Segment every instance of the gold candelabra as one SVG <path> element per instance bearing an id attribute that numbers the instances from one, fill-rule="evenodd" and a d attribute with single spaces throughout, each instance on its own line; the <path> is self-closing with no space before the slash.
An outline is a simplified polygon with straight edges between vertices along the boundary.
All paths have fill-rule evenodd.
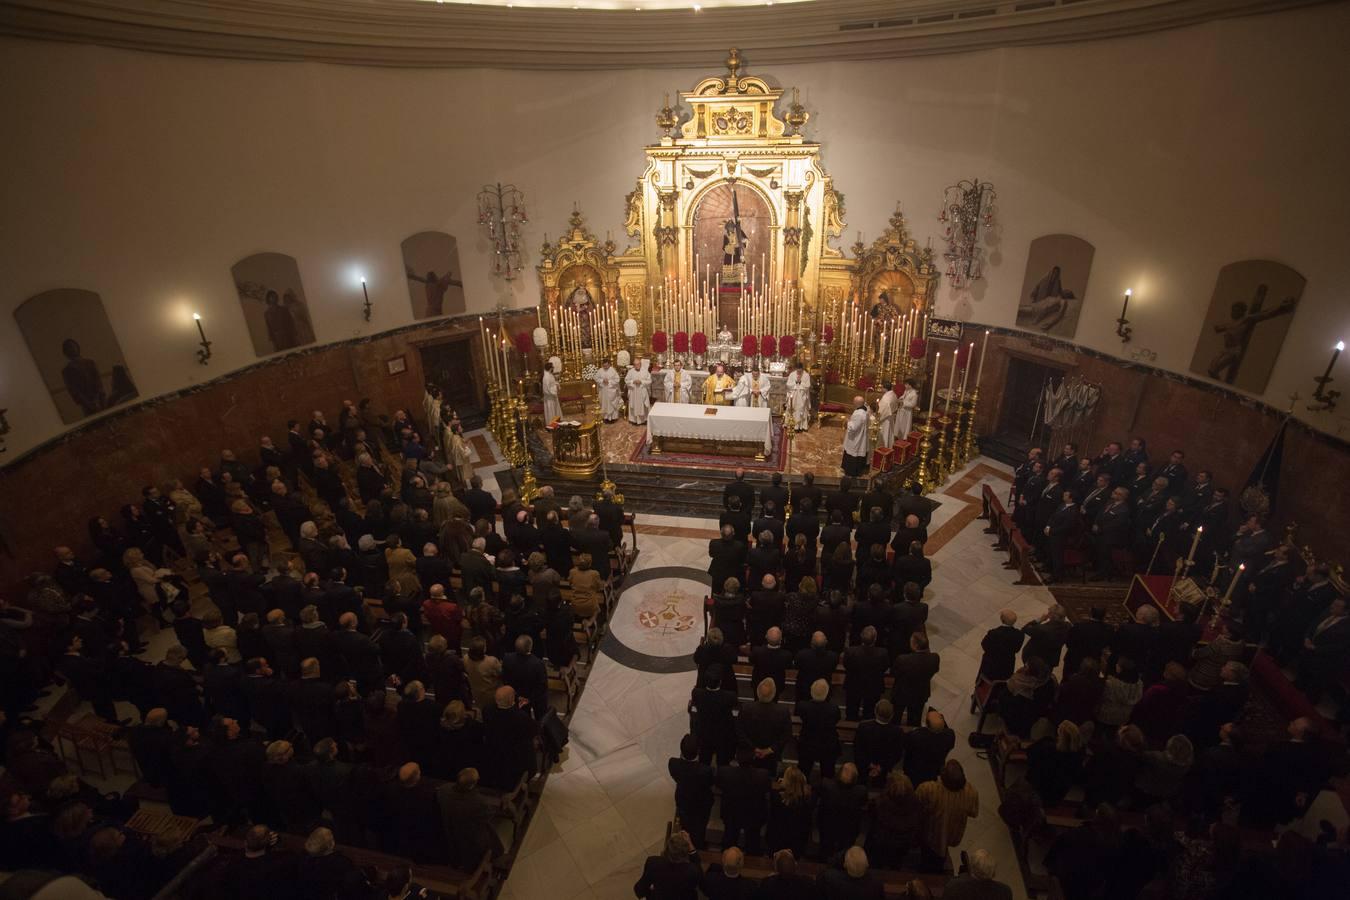
<path id="1" fill-rule="evenodd" d="M 916 429 L 921 435 L 917 451 L 919 464 L 913 476 L 914 482 L 920 486 L 922 491 L 926 493 L 932 490 L 936 485 L 937 481 L 929 465 L 929 453 L 932 447 L 930 436 L 933 430 L 931 426 L 925 422 Z"/>
<path id="2" fill-rule="evenodd" d="M 974 428 L 976 420 L 977 406 L 979 395 L 978 383 L 971 391 L 967 407 L 967 419 L 964 437 L 963 457 L 967 462 L 974 459 L 979 451 L 976 444 Z"/>
<path id="3" fill-rule="evenodd" d="M 955 472 L 965 464 L 965 435 L 963 429 L 963 416 L 965 401 L 964 390 L 961 390 L 955 399 L 956 412 L 954 417 L 948 414 L 951 420 L 952 436 L 949 454 L 949 471 Z"/>
<path id="4" fill-rule="evenodd" d="M 940 416 L 935 416 L 937 422 L 936 429 L 936 444 L 932 462 L 932 476 L 935 487 L 943 483 L 948 473 L 944 459 L 947 441 L 947 421 Z"/>

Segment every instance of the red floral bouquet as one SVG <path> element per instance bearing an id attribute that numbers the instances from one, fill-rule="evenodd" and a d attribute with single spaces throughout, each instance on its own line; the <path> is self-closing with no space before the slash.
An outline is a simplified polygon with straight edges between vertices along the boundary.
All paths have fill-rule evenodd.
<path id="1" fill-rule="evenodd" d="M 691 347 L 693 352 L 697 355 L 701 355 L 707 352 L 708 338 L 706 334 L 702 332 L 695 332 L 692 336 Z"/>
<path id="2" fill-rule="evenodd" d="M 652 334 L 651 346 L 654 353 L 660 354 L 666 352 L 668 345 L 668 335 L 663 331 L 657 331 Z"/>
<path id="3" fill-rule="evenodd" d="M 673 344 L 675 352 L 680 353 L 684 353 L 688 351 L 689 339 L 688 333 L 684 331 L 679 331 L 674 334 Z"/>
<path id="4" fill-rule="evenodd" d="M 757 344 L 756 338 L 752 335 L 744 335 L 742 345 L 742 355 L 746 357 L 752 357 L 756 354 Z"/>
<path id="5" fill-rule="evenodd" d="M 832 344 L 834 339 L 834 327 L 830 324 L 824 324 L 822 331 L 822 341 L 827 344 Z"/>
<path id="6" fill-rule="evenodd" d="M 516 349 L 522 356 L 528 356 L 533 348 L 533 341 L 530 332 L 518 332 L 513 337 L 513 341 Z"/>
<path id="7" fill-rule="evenodd" d="M 796 337 L 793 335 L 784 335 L 779 338 L 778 344 L 778 348 L 781 355 L 786 358 L 790 357 L 795 353 L 796 347 Z"/>
<path id="8" fill-rule="evenodd" d="M 926 340 L 921 337 L 917 337 L 911 340 L 909 348 L 909 354 L 912 359 L 923 359 L 926 355 Z"/>
<path id="9" fill-rule="evenodd" d="M 763 357 L 772 357 L 776 355 L 777 343 L 773 335 L 765 334 L 760 337 L 760 352 Z"/>

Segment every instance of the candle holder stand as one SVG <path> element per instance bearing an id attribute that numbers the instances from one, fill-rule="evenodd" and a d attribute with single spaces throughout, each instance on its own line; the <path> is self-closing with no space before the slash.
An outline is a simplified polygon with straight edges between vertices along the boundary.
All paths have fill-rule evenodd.
<path id="1" fill-rule="evenodd" d="M 978 453 L 978 449 L 975 439 L 974 427 L 976 420 L 977 407 L 979 396 L 979 389 L 978 385 L 971 391 L 967 408 L 967 422 L 964 435 L 963 458 L 968 462 L 974 459 Z"/>

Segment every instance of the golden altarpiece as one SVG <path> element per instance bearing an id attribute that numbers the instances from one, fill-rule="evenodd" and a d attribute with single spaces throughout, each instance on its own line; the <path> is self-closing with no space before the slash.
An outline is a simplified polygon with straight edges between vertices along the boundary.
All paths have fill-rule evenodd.
<path id="1" fill-rule="evenodd" d="M 916 339 L 922 338 L 938 277 L 931 249 L 916 245 L 898 208 L 872 244 L 854 243 L 849 257 L 831 245 L 845 230 L 845 201 L 822 164 L 820 143 L 807 140 L 802 131 L 810 117 L 794 89 L 789 93 L 759 76 L 743 73 L 740 55 L 732 49 L 725 74 L 706 77 L 657 111 L 658 141 L 645 147 L 646 165 L 625 203 L 626 248 L 596 237 L 575 208 L 560 238 L 543 244 L 537 269 L 541 283 L 540 320 L 548 338 L 542 354 L 560 368 L 564 406 L 593 396 L 592 368 L 608 357 L 623 371 L 640 353 L 667 367 L 675 357 L 697 372 L 723 361 L 734 367 L 756 365 L 778 377 L 797 360 L 808 366 L 816 386 L 816 409 L 825 422 L 858 391 L 873 399 L 882 380 L 925 380 L 925 358 L 910 355 Z"/>

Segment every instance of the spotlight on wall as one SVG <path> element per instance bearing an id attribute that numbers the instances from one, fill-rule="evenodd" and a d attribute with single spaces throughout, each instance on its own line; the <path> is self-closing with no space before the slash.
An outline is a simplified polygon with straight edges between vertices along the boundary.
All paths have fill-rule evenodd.
<path id="1" fill-rule="evenodd" d="M 193 318 L 198 328 L 200 339 L 199 343 L 200 348 L 197 352 L 197 358 L 199 363 L 206 366 L 212 354 L 211 349 L 211 343 L 206 337 L 200 314 L 194 311 Z"/>
<path id="2" fill-rule="evenodd" d="M 360 279 L 364 298 L 363 314 L 366 322 L 370 322 L 372 315 L 372 304 L 368 293 L 366 280 L 363 275 Z"/>
<path id="3" fill-rule="evenodd" d="M 1327 390 L 1328 385 L 1334 380 L 1330 375 L 1339 357 L 1345 348 L 1345 341 L 1338 341 L 1334 347 L 1330 361 L 1323 375 L 1316 378 L 1317 387 L 1312 396 L 1317 403 L 1308 405 L 1308 411 L 1329 411 L 1334 410 L 1341 392 L 1333 390 Z"/>
<path id="4" fill-rule="evenodd" d="M 1124 300 L 1121 315 L 1117 322 L 1116 334 L 1120 338 L 1122 343 L 1128 343 L 1131 339 L 1132 329 L 1129 325 L 1129 321 L 1127 315 L 1129 303 L 1132 296 L 1132 289 L 1127 288 L 1124 293 Z"/>

